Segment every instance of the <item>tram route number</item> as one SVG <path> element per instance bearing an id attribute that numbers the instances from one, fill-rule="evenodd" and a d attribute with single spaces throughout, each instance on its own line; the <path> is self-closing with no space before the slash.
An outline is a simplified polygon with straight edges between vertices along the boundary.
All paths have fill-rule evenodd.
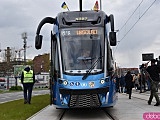
<path id="1" fill-rule="evenodd" d="M 67 36 L 71 35 L 71 31 L 67 30 L 65 31 L 63 31 L 61 32 L 62 36 Z"/>

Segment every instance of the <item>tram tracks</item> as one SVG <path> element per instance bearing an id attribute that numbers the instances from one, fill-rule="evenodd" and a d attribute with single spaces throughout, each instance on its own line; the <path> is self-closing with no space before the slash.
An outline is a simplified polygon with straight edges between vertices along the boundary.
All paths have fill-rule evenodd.
<path id="1" fill-rule="evenodd" d="M 120 120 L 118 118 L 110 113 L 105 109 L 103 109 L 103 110 L 108 117 L 112 120 Z"/>
<path id="2" fill-rule="evenodd" d="M 110 113 L 108 108 L 97 108 L 97 110 L 101 113 L 100 111 L 103 111 L 105 116 L 107 116 L 103 119 L 106 120 L 106 119 L 109 120 L 107 119 L 114 120 L 120 120 L 118 118 Z M 70 110 L 65 110 L 67 109 L 63 110 L 62 110 L 60 114 L 57 116 L 57 120 L 64 120 L 66 119 L 69 120 L 64 116 L 68 115 L 68 112 L 66 112 Z M 84 117 L 85 115 L 87 119 L 94 119 L 92 117 L 90 118 L 86 115 L 88 114 L 84 115 Z M 93 112 L 93 114 L 95 113 L 91 110 L 93 109 L 90 109 L 90 112 Z M 80 119 L 78 117 L 78 114 L 76 119 Z M 96 115 L 99 116 L 99 114 Z M 96 119 L 99 120 L 99 118 Z M 72 117 L 71 115 L 70 117 Z M 71 118 L 71 120 L 72 120 L 72 119 Z"/>
<path id="3" fill-rule="evenodd" d="M 66 110 L 62 110 L 62 111 L 58 116 L 57 120 L 63 120 L 64 116 L 66 112 Z"/>

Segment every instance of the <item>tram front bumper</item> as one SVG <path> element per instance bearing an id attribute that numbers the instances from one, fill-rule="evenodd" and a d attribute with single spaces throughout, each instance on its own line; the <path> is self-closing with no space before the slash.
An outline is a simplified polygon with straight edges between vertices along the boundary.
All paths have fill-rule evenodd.
<path id="1" fill-rule="evenodd" d="M 65 95 L 69 95 L 70 97 L 69 101 L 68 102 L 68 107 L 71 108 L 87 108 L 100 107 L 102 104 L 99 96 L 103 94 L 105 94 L 103 95 L 107 94 L 108 91 L 109 93 L 109 87 L 105 87 L 105 88 L 88 89 L 79 89 L 77 90 L 73 89 L 75 90 L 69 89 L 60 89 L 60 94 Z"/>

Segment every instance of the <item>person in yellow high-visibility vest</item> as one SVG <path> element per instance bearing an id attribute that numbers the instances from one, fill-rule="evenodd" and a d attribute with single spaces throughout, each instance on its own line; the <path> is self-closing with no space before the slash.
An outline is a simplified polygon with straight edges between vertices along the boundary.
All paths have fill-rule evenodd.
<path id="1" fill-rule="evenodd" d="M 23 88 L 24 100 L 24 104 L 28 104 L 26 103 L 31 104 L 32 91 L 34 83 L 35 83 L 35 76 L 33 70 L 32 71 L 28 65 L 22 72 L 21 79 L 21 83 L 23 84 Z M 27 93 L 28 91 L 28 95 Z"/>

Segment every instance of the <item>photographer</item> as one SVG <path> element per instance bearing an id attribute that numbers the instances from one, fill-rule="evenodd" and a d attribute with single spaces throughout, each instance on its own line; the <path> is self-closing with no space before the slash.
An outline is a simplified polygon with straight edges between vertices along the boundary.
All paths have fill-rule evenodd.
<path id="1" fill-rule="evenodd" d="M 142 89 L 143 87 L 143 92 L 146 92 L 146 83 L 145 74 L 146 68 L 144 64 L 142 64 L 141 68 L 140 66 L 141 74 L 139 75 L 139 79 L 140 89 L 140 93 L 142 93 Z"/>
<path id="2" fill-rule="evenodd" d="M 160 105 L 160 101 L 157 93 L 156 93 L 159 82 L 159 76 L 160 70 L 159 66 L 155 64 L 156 62 L 155 58 L 154 60 L 153 58 L 151 61 L 151 66 L 148 66 L 148 64 L 145 65 L 147 74 L 149 78 L 151 85 L 150 92 L 150 96 L 148 101 L 148 105 L 151 105 L 151 103 L 154 96 L 156 100 L 156 104 L 153 106 L 159 106 Z"/>

